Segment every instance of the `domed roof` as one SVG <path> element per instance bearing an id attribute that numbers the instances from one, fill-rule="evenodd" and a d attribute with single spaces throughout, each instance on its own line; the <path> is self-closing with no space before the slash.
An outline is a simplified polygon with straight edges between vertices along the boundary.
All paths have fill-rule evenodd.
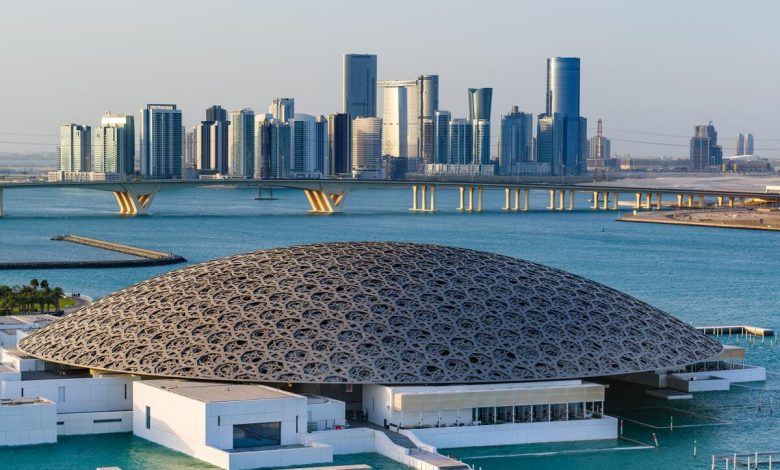
<path id="1" fill-rule="evenodd" d="M 266 250 L 209 261 L 164 274 L 107 296 L 20 340 L 19 348 L 39 359 L 89 368 L 154 376 L 229 381 L 314 383 L 330 382 L 403 384 L 470 383 L 576 378 L 653 370 L 690 364 L 714 357 L 723 346 L 684 323 L 636 299 L 605 286 L 559 270 L 510 257 L 458 248 L 430 245 L 367 242 L 318 244 Z"/>

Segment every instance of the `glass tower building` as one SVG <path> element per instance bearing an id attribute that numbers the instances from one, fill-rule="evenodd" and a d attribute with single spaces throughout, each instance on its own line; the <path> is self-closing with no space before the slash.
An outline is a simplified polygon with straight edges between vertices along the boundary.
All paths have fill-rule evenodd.
<path id="1" fill-rule="evenodd" d="M 551 116 L 558 114 L 564 119 L 565 130 L 565 142 L 563 159 L 560 167 L 565 169 L 565 173 L 574 175 L 586 172 L 587 157 L 585 133 L 586 129 L 580 130 L 580 59 L 571 57 L 556 57 L 547 59 L 547 82 L 546 115 Z M 553 166 L 554 175 L 557 169 Z"/>
<path id="2" fill-rule="evenodd" d="M 433 123 L 433 163 L 442 164 L 449 163 L 449 157 L 450 153 L 449 146 L 450 135 L 449 135 L 451 116 L 449 111 L 440 110 L 435 112 Z"/>
<path id="3" fill-rule="evenodd" d="M 377 56 L 369 54 L 345 54 L 343 60 L 343 112 L 350 114 L 353 119 L 359 117 L 376 117 L 377 65 Z"/>
<path id="4" fill-rule="evenodd" d="M 90 126 L 74 124 L 62 124 L 60 131 L 59 160 L 59 169 L 62 171 L 91 171 L 91 130 Z"/>
<path id="5" fill-rule="evenodd" d="M 533 143 L 532 139 L 533 131 L 532 127 L 533 117 L 531 114 L 520 112 L 518 106 L 513 106 L 510 113 L 503 116 L 501 122 L 500 142 L 499 151 L 499 167 L 501 175 L 509 175 L 518 174 L 517 164 L 521 162 L 527 162 L 532 160 L 532 149 Z"/>
<path id="6" fill-rule="evenodd" d="M 173 104 L 149 104 L 146 108 L 141 110 L 140 126 L 141 130 L 140 144 L 141 160 L 141 173 L 146 178 L 155 178 L 162 179 L 181 178 L 182 172 L 183 140 L 182 112 Z"/>
<path id="7" fill-rule="evenodd" d="M 255 150 L 255 115 L 252 109 L 246 108 L 241 110 L 230 112 L 230 119 L 229 146 L 229 175 L 237 177 L 250 178 L 253 176 L 255 168 L 254 158 Z"/>
<path id="8" fill-rule="evenodd" d="M 328 120 L 328 173 L 331 175 L 347 175 L 351 173 L 352 166 L 351 161 L 351 136 L 352 122 L 349 115 L 345 113 L 334 113 L 329 115 Z"/>
<path id="9" fill-rule="evenodd" d="M 469 120 L 472 121 L 483 120 L 490 121 L 492 108 L 492 88 L 468 88 Z"/>
<path id="10" fill-rule="evenodd" d="M 473 164 L 473 152 L 474 148 L 473 141 L 473 127 L 471 121 L 464 119 L 451 119 L 449 125 L 449 150 L 450 154 L 449 159 L 449 164 Z"/>

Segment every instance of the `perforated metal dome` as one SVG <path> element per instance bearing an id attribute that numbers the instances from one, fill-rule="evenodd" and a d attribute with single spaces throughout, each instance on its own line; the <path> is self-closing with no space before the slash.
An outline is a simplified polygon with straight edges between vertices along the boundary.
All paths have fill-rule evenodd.
<path id="1" fill-rule="evenodd" d="M 211 261 L 171 272 L 116 292 L 24 338 L 18 345 L 24 352 L 47 361 L 103 370 L 155 376 L 228 381 L 319 383 L 329 382 L 407 384 L 472 383 L 577 378 L 644 371 L 690 364 L 714 357 L 723 346 L 684 323 L 636 299 L 602 285 L 556 269 L 505 256 L 445 246 L 392 243 L 333 243 L 266 250 Z"/>

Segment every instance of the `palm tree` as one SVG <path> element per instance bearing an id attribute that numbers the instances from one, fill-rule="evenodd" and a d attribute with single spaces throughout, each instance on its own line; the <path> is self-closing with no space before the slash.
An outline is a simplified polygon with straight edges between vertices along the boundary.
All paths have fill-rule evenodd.
<path id="1" fill-rule="evenodd" d="M 59 287 L 55 287 L 52 291 L 54 303 L 55 303 L 55 313 L 60 313 L 60 301 L 61 299 L 64 295 L 64 291 Z"/>
<path id="2" fill-rule="evenodd" d="M 41 302 L 40 309 L 41 313 L 45 312 L 44 311 L 44 305 L 47 313 L 50 309 L 52 298 L 52 291 L 47 280 L 41 280 L 40 286 L 43 291 L 42 300 L 42 304 Z"/>

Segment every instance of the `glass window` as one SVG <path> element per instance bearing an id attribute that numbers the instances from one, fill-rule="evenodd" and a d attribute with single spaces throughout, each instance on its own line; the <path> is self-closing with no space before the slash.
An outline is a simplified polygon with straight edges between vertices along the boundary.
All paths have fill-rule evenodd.
<path id="1" fill-rule="evenodd" d="M 268 422 L 266 423 L 253 423 L 237 425 L 233 425 L 233 448 L 242 448 L 280 445 L 281 427 L 281 422 Z"/>
<path id="2" fill-rule="evenodd" d="M 150 408 L 151 407 L 147 406 L 145 408 L 145 425 L 146 429 L 150 429 Z"/>

